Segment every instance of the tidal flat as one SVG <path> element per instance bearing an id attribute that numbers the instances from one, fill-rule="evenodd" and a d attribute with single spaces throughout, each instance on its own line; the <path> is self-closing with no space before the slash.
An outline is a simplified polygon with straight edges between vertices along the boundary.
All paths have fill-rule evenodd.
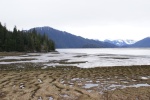
<path id="1" fill-rule="evenodd" d="M 20 64 L 22 63 L 18 64 L 10 64 L 0 65 L 0 96 L 1 100 L 121 100 L 149 100 L 150 98 L 150 67 L 149 65 L 137 66 L 129 66 L 105 67 L 87 68 L 87 69 L 74 66 L 70 66 L 64 67 L 66 66 L 47 67 L 43 69 L 44 65 L 41 63 L 28 63 Z"/>
<path id="2" fill-rule="evenodd" d="M 13 53 L 0 53 L 0 100 L 150 100 L 150 73 L 149 56 L 139 56 L 135 55 L 133 56 L 129 55 L 101 54 L 90 54 L 68 53 L 63 53 L 59 52 L 51 53 L 18 53 L 15 57 L 15 52 Z M 110 66 L 104 65 L 106 66 L 88 67 L 79 67 L 83 65 L 88 65 L 98 63 L 97 65 L 104 64 L 112 64 L 113 61 L 114 65 Z M 138 63 L 134 65 L 127 65 L 129 66 L 123 65 L 127 61 L 136 63 Z M 143 60 L 147 60 L 145 61 L 149 63 L 144 64 Z M 119 60 L 119 63 L 122 65 L 117 65 Z M 143 65 L 136 65 L 139 63 Z"/>

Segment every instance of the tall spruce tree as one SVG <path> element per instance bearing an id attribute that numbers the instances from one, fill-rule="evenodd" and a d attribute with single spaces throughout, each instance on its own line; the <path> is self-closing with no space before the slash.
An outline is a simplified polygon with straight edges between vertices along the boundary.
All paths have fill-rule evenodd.
<path id="1" fill-rule="evenodd" d="M 15 51 L 24 52 L 22 51 L 31 52 L 42 52 L 40 51 L 48 52 L 52 50 L 55 50 L 54 42 L 52 40 L 48 39 L 49 38 L 45 35 L 41 35 L 37 33 L 35 29 L 32 29 L 34 30 L 28 32 L 22 31 L 17 30 L 17 27 L 15 26 L 12 32 L 7 30 L 6 26 L 2 26 L 0 22 L 0 51 Z"/>

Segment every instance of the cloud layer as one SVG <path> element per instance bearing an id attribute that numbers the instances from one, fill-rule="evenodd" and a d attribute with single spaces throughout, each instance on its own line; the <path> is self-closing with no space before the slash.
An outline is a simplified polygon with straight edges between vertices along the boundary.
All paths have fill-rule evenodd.
<path id="1" fill-rule="evenodd" d="M 19 29 L 23 29 L 21 28 L 27 29 L 38 26 L 49 26 L 66 31 L 70 32 L 77 35 L 83 36 L 89 38 L 99 39 L 112 38 L 110 39 L 123 38 L 140 39 L 142 38 L 150 35 L 150 11 L 149 13 L 150 5 L 150 1 L 148 0 L 1 0 L 0 12 L 0 20 L 2 23 L 6 23 L 7 27 L 11 29 L 16 25 L 17 25 Z"/>

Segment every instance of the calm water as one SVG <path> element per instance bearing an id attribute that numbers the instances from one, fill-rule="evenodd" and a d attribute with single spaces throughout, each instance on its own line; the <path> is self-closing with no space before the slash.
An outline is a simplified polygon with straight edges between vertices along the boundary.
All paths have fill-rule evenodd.
<path id="1" fill-rule="evenodd" d="M 60 53 L 51 53 L 53 52 L 47 53 L 28 53 L 27 55 L 19 56 L 14 56 L 4 57 L 0 58 L 0 64 L 4 64 L 19 63 L 24 63 L 28 62 L 37 63 L 41 62 L 45 65 L 43 66 L 75 66 L 83 68 L 99 67 L 114 66 L 122 66 L 141 65 L 150 65 L 150 49 L 146 48 L 140 49 L 136 48 L 136 49 L 127 48 L 129 49 L 124 48 L 106 49 L 101 48 L 99 49 L 58 49 L 56 50 Z M 66 61 L 66 64 L 63 64 L 59 62 L 62 61 Z M 34 59 L 25 61 L 20 59 Z M 10 59 L 12 60 L 7 60 Z M 13 60 L 15 61 L 10 61 Z M 67 63 L 68 62 L 70 63 Z"/>
<path id="2" fill-rule="evenodd" d="M 150 48 L 102 48 L 94 49 L 96 48 L 92 49 L 57 49 L 57 51 L 65 53 L 79 53 L 94 54 L 113 54 L 128 55 L 149 55 L 150 57 Z"/>

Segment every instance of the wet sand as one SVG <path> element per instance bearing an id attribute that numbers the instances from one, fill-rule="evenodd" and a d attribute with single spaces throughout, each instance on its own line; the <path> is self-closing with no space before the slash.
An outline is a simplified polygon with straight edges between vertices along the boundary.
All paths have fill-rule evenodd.
<path id="1" fill-rule="evenodd" d="M 111 67 L 107 67 L 87 68 L 87 69 L 75 67 L 76 66 L 70 66 L 64 67 L 66 66 L 46 67 L 46 69 L 42 63 L 24 63 L 18 64 L 20 63 L 16 64 L 12 64 L 0 65 L 0 96 L 1 100 L 149 100 L 150 98 L 150 85 L 149 87 L 150 81 L 150 67 L 149 65 L 137 66 L 125 66 Z"/>

